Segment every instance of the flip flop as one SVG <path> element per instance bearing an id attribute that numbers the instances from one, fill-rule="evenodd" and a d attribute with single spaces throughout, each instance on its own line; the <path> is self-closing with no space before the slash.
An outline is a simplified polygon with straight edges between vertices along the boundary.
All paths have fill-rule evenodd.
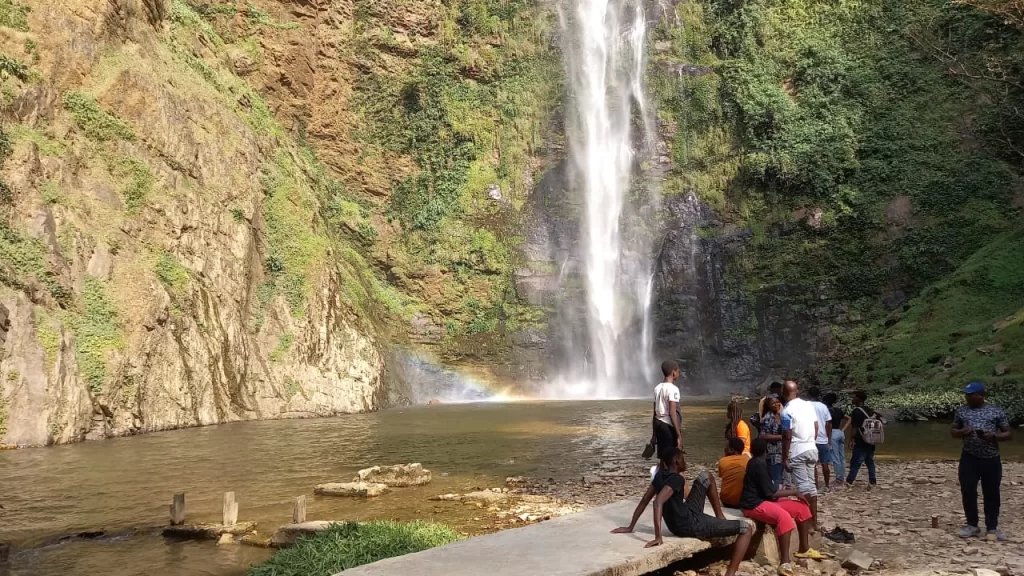
<path id="1" fill-rule="evenodd" d="M 795 553 L 794 556 L 798 558 L 821 560 L 830 558 L 831 556 L 828 554 L 822 553 L 812 548 L 802 553 Z"/>

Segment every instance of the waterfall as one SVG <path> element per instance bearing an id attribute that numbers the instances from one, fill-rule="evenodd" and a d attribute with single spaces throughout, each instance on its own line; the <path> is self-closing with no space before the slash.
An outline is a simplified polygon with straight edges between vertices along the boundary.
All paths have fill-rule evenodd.
<path id="1" fill-rule="evenodd" d="M 584 198 L 578 260 L 586 302 L 586 334 L 571 346 L 575 353 L 551 393 L 556 396 L 606 398 L 645 395 L 652 376 L 650 307 L 652 279 L 649 231 L 656 194 L 647 188 L 648 179 L 637 178 L 653 147 L 653 124 L 644 91 L 646 20 L 641 0 L 563 0 L 559 8 L 563 53 L 569 89 L 566 120 L 574 186 Z"/>

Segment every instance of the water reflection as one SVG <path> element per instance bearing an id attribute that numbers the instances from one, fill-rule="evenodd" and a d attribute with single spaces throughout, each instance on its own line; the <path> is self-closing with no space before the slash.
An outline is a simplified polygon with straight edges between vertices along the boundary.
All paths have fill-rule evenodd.
<path id="1" fill-rule="evenodd" d="M 241 519 L 257 521 L 264 532 L 290 520 L 292 499 L 307 494 L 309 519 L 437 518 L 470 532 L 483 528 L 471 507 L 430 502 L 429 496 L 500 484 L 507 475 L 573 478 L 605 465 L 643 471 L 648 464 L 638 457 L 650 434 L 650 401 L 633 400 L 601 402 L 528 402 L 508 404 L 468 404 L 410 408 L 328 419 L 252 422 L 168 432 L 52 448 L 0 452 L 0 539 L 15 545 L 12 575 L 128 574 L 238 574 L 265 557 L 266 551 L 191 543 L 166 543 L 154 530 L 167 522 L 167 506 L 175 492 L 185 491 L 188 521 L 218 521 L 223 491 L 236 491 Z M 348 480 L 356 470 L 373 464 L 419 461 L 435 472 L 435 481 L 426 487 L 403 489 L 370 501 L 312 497 L 312 488 L 318 483 Z M 947 423 L 891 424 L 878 458 L 955 458 L 960 445 L 949 436 Z M 691 462 L 714 463 L 723 449 L 724 406 L 689 402 L 684 409 L 684 433 Z M 133 528 L 142 530 L 128 540 L 75 542 L 39 548 L 57 535 L 88 530 L 124 531 Z M 1024 433 L 1003 447 L 1004 457 L 1018 459 L 1024 457 Z"/>

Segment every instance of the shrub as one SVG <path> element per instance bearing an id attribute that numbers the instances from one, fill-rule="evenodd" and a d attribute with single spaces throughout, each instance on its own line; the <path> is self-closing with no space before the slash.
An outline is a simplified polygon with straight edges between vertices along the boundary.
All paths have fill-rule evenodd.
<path id="1" fill-rule="evenodd" d="M 120 139 L 133 140 L 135 136 L 132 130 L 125 122 L 113 115 L 102 110 L 95 98 L 81 92 L 73 91 L 64 95 L 62 107 L 70 113 L 76 124 L 85 132 L 86 136 L 96 140 L 105 141 Z"/>
<path id="2" fill-rule="evenodd" d="M 374 522 L 337 524 L 324 531 L 309 537 L 300 539 L 295 546 L 280 551 L 271 559 L 250 571 L 249 576 L 329 576 L 341 571 L 387 558 L 416 552 L 450 543 L 461 539 L 461 535 L 447 526 L 421 521 L 402 523 L 391 521 L 372 521 Z"/>
<path id="3" fill-rule="evenodd" d="M 31 9 L 11 0 L 0 0 L 0 27 L 8 27 L 23 32 L 29 32 L 27 16 Z"/>

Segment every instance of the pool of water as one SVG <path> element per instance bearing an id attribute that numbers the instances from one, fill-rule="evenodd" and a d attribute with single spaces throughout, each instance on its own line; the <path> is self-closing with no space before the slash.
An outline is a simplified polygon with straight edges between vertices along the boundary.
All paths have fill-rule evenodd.
<path id="1" fill-rule="evenodd" d="M 650 401 L 488 403 L 414 407 L 325 419 L 245 422 L 56 447 L 0 452 L 0 540 L 15 546 L 8 573 L 18 575 L 239 575 L 268 556 L 268 551 L 249 547 L 168 541 L 159 536 L 173 493 L 186 492 L 187 521 L 219 521 L 223 491 L 235 491 L 241 520 L 256 520 L 262 533 L 290 521 L 293 498 L 306 494 L 309 520 L 428 519 L 444 521 L 470 533 L 484 529 L 486 521 L 474 520 L 472 507 L 428 501 L 429 496 L 499 485 L 510 475 L 565 478 L 578 477 L 607 462 L 640 472 L 650 465 L 638 456 L 650 433 Z M 420 462 L 434 472 L 434 482 L 424 487 L 401 489 L 367 501 L 311 496 L 315 484 L 349 480 L 355 471 L 373 464 Z M 947 423 L 890 424 L 879 458 L 956 458 L 960 444 L 950 437 Z M 684 408 L 684 436 L 690 461 L 711 465 L 722 453 L 725 420 L 723 402 L 687 402 Z M 57 542 L 60 535 L 99 529 L 117 537 L 98 540 Z M 1024 459 L 1024 435 L 1003 446 L 1004 458 Z"/>

